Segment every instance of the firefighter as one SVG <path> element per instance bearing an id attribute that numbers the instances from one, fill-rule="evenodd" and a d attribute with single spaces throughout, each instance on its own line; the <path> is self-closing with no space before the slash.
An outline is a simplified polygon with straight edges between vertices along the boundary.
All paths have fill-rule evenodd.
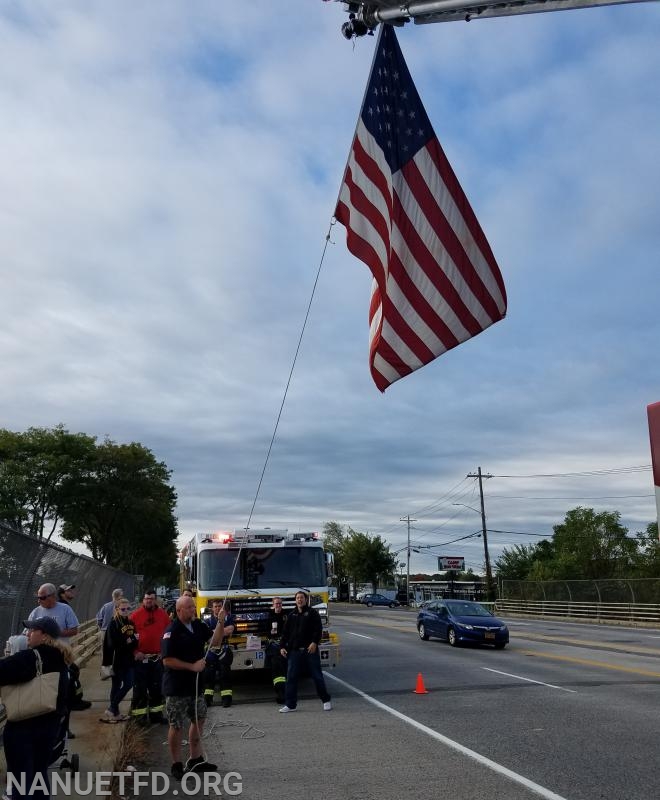
<path id="1" fill-rule="evenodd" d="M 170 623 L 169 615 L 156 604 L 156 592 L 148 589 L 144 594 L 142 606 L 132 613 L 130 617 L 138 637 L 138 643 L 135 653 L 134 683 L 131 710 L 131 719 L 141 725 L 146 726 L 150 723 L 165 723 L 162 684 L 163 670 L 160 651 L 163 633 Z"/>
<path id="2" fill-rule="evenodd" d="M 224 605 L 224 634 L 221 645 L 217 650 L 217 658 L 209 663 L 204 671 L 204 683 L 205 687 L 204 696 L 208 707 L 213 705 L 216 686 L 219 688 L 222 707 L 227 708 L 232 705 L 233 695 L 231 668 L 233 661 L 233 653 L 228 641 L 235 629 L 235 619 L 231 612 L 229 600 Z M 223 608 L 223 602 L 219 600 L 212 600 L 212 616 L 206 622 L 213 631 L 217 627 L 219 615 Z"/>
<path id="3" fill-rule="evenodd" d="M 280 652 L 279 642 L 282 636 L 287 615 L 283 610 L 283 605 L 281 597 L 274 597 L 272 601 L 272 607 L 269 612 L 268 626 L 269 634 L 269 640 L 266 650 L 266 666 L 270 668 L 276 701 L 280 706 L 285 702 L 285 687 L 287 667 L 287 662 Z"/>

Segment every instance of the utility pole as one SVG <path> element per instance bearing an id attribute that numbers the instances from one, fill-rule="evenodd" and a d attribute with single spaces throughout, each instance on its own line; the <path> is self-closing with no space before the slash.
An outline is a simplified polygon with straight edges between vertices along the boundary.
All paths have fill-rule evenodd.
<path id="1" fill-rule="evenodd" d="M 484 548 L 486 575 L 486 581 L 488 600 L 493 599 L 492 594 L 492 574 L 488 546 L 486 521 L 482 478 L 487 479 L 494 477 L 490 474 L 483 474 L 480 465 L 476 473 L 468 473 L 467 477 L 477 477 L 479 481 L 481 515 L 482 519 L 482 533 Z"/>
<path id="2" fill-rule="evenodd" d="M 409 587 L 410 581 L 410 523 L 418 521 L 415 519 L 411 519 L 409 515 L 404 518 L 400 518 L 400 521 L 407 521 L 407 550 L 406 573 L 407 576 L 406 581 L 406 606 L 409 606 L 410 598 L 410 591 Z"/>

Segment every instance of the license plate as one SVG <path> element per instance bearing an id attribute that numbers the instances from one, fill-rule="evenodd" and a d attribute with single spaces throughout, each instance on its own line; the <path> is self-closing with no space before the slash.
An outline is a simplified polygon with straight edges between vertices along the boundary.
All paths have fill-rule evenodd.
<path id="1" fill-rule="evenodd" d="M 495 639 L 495 634 L 494 632 L 486 631 L 484 635 L 485 637 L 485 639 Z"/>

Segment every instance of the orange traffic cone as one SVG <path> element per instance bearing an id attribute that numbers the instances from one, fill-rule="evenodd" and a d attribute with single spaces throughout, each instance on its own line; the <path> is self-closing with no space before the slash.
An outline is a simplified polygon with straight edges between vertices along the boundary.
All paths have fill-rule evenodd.
<path id="1" fill-rule="evenodd" d="M 424 694 L 428 693 L 425 687 L 423 679 L 421 672 L 419 672 L 417 678 L 416 687 L 413 693 L 420 694 Z"/>

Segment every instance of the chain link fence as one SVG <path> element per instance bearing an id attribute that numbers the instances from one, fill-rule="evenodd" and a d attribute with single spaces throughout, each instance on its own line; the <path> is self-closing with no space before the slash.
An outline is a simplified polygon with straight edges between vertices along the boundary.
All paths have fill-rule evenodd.
<path id="1" fill-rule="evenodd" d="M 36 606 L 36 594 L 39 586 L 44 583 L 76 585 L 76 596 L 71 605 L 80 622 L 94 618 L 99 608 L 111 599 L 112 589 L 121 587 L 128 598 L 133 600 L 140 589 L 136 577 L 59 546 L 16 531 L 0 522 L 0 653 L 3 649 L 8 637 L 22 631 L 22 622 Z"/>
<path id="2" fill-rule="evenodd" d="M 517 600 L 537 602 L 551 601 L 587 603 L 620 603 L 643 604 L 660 604 L 660 579 L 650 578 L 646 579 L 616 579 L 549 581 L 533 581 L 501 580 L 500 598 L 504 600 Z"/>

